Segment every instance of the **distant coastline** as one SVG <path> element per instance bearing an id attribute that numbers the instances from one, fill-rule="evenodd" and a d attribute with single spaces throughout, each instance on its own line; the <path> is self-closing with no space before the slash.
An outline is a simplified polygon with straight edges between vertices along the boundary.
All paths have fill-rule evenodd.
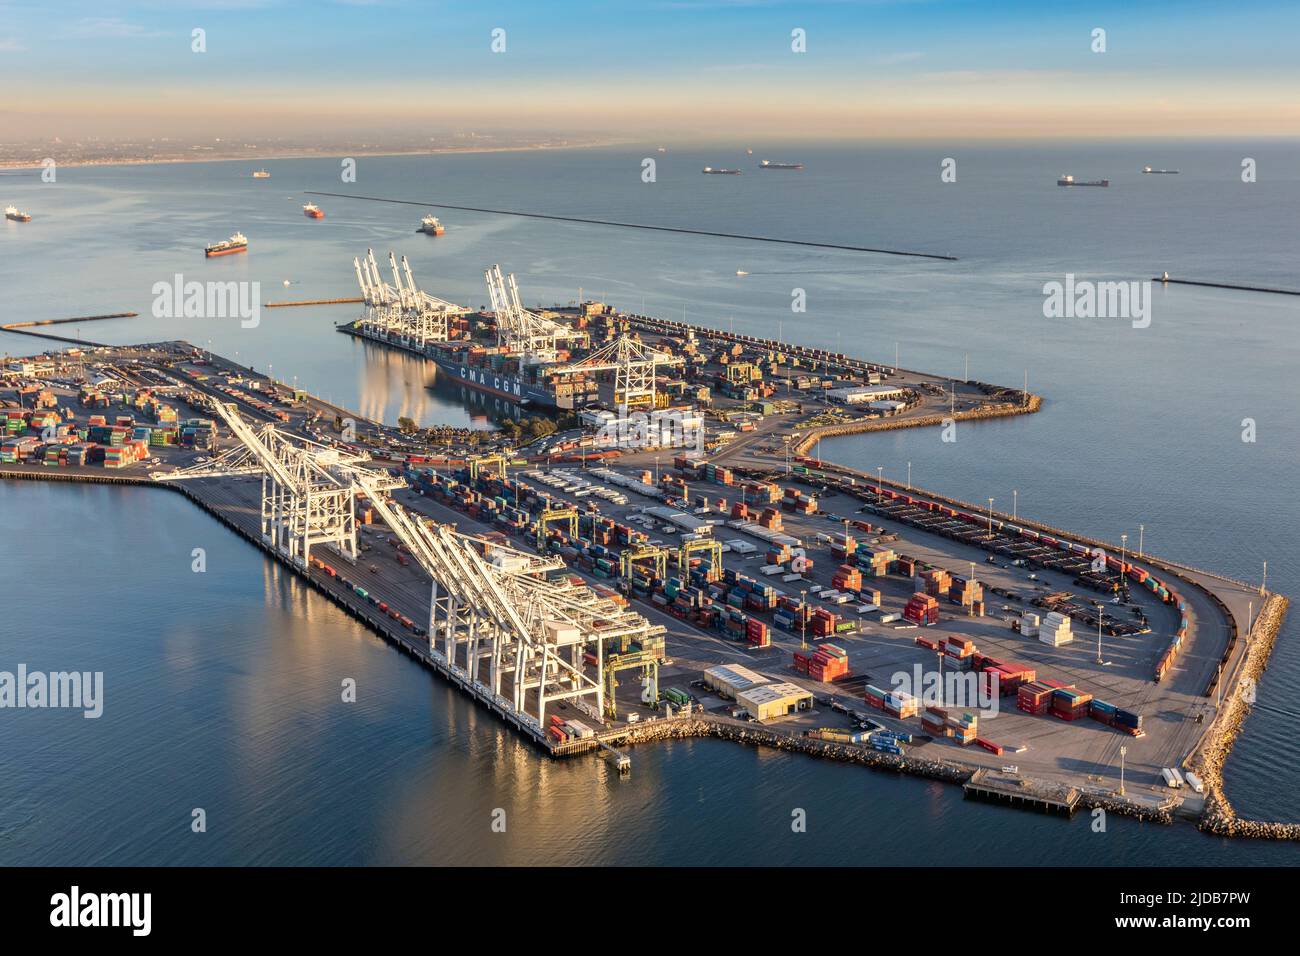
<path id="1" fill-rule="evenodd" d="M 610 139 L 585 142 L 554 144 L 534 144 L 507 146 L 475 146 L 410 149 L 377 148 L 373 149 L 341 150 L 336 148 L 271 151 L 236 155 L 208 153 L 152 157 L 118 157 L 102 159 L 80 159 L 62 160 L 54 156 L 56 162 L 61 168 L 154 165 L 212 162 L 236 162 L 257 163 L 300 158 L 324 158 L 475 154 L 508 152 L 571 150 L 599 148 L 620 145 L 633 140 Z M 40 160 L 0 160 L 0 170 L 42 169 Z"/>

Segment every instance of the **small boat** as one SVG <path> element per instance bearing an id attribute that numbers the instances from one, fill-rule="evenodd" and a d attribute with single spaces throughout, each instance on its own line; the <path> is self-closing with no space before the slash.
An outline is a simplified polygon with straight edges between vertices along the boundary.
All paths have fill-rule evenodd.
<path id="1" fill-rule="evenodd" d="M 1179 174 L 1179 170 L 1175 169 L 1156 169 L 1150 166 L 1145 166 L 1142 170 L 1142 174 Z"/>
<path id="2" fill-rule="evenodd" d="M 324 218 L 324 213 L 319 207 L 314 204 L 309 203 L 302 206 L 304 214 L 309 218 L 318 219 Z"/>
<path id="3" fill-rule="evenodd" d="M 742 171 L 738 169 L 718 168 L 707 166 L 701 171 L 705 174 L 726 175 L 740 175 Z"/>
<path id="4" fill-rule="evenodd" d="M 750 274 L 748 271 L 742 270 L 737 270 L 736 273 L 737 276 L 746 276 Z"/>
<path id="5" fill-rule="evenodd" d="M 271 174 L 266 169 L 262 169 L 256 170 L 252 173 L 252 178 L 261 179 L 270 178 Z"/>
<path id="6" fill-rule="evenodd" d="M 778 162 L 763 159 L 760 163 L 760 168 L 767 169 L 802 170 L 804 167 L 802 163 Z"/>

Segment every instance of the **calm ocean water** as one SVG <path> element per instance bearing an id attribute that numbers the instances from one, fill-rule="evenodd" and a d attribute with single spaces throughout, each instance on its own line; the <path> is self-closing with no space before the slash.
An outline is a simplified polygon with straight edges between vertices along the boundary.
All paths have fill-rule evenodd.
<path id="1" fill-rule="evenodd" d="M 173 277 L 257 279 L 266 301 L 354 295 L 351 259 L 369 247 L 406 254 L 425 289 L 466 305 L 483 303 L 482 269 L 496 261 L 517 274 L 527 303 L 603 296 L 621 306 L 830 347 L 915 368 L 960 374 L 1016 386 L 1024 377 L 1049 400 L 1039 416 L 960 428 L 956 444 L 921 431 L 825 442 L 822 455 L 898 477 L 944 492 L 1009 508 L 1014 488 L 1021 513 L 1133 543 L 1143 523 L 1147 550 L 1254 581 L 1267 559 L 1271 586 L 1300 595 L 1295 539 L 1297 299 L 1177 287 L 1153 289 L 1152 324 L 1042 317 L 1042 283 L 1065 278 L 1145 279 L 1160 273 L 1299 288 L 1300 149 L 1290 143 L 897 148 L 771 148 L 755 142 L 752 159 L 735 146 L 359 159 L 357 184 L 340 183 L 337 159 L 266 162 L 274 178 L 253 182 L 244 163 L 65 170 L 48 186 L 29 173 L 0 174 L 0 197 L 34 213 L 33 223 L 0 227 L 5 322 L 135 309 L 141 318 L 75 326 L 86 339 L 117 342 L 186 337 L 377 417 L 481 424 L 484 415 L 425 388 L 433 370 L 334 333 L 351 306 L 267 310 L 255 330 L 231 320 L 161 320 L 150 315 L 153 284 Z M 956 789 L 705 741 L 638 749 L 631 779 L 612 779 L 599 761 L 550 763 L 179 498 L 164 492 L 0 484 L 0 509 L 12 547 L 0 549 L 0 577 L 12 590 L 0 627 L 0 665 L 105 670 L 108 701 L 99 721 L 64 712 L 5 712 L 0 719 L 0 862 L 59 863 L 869 863 L 1297 863 L 1295 848 L 1209 840 L 1188 827 L 1165 829 L 1112 820 L 1108 830 L 963 802 Z M 1262 701 L 1229 765 L 1229 794 L 1243 813 L 1300 821 L 1296 719 L 1300 669 L 1293 615 L 1261 688 Z M 413 234 L 424 209 L 324 198 L 322 223 L 301 216 L 305 188 L 957 254 L 953 264 L 434 210 L 449 227 L 440 239 Z M 701 177 L 700 166 L 755 164 L 759 158 L 803 160 L 806 171 Z M 252 240 L 249 255 L 204 262 L 201 247 L 240 229 Z M 1063 172 L 1112 179 L 1109 190 L 1056 188 Z M 0 334 L 0 352 L 29 353 L 38 340 Z M 189 551 L 208 548 L 208 574 L 190 573 Z M 791 808 L 809 811 L 809 833 L 790 833 Z M 1240 183 L 1241 157 L 1258 160 L 1259 182 Z M 957 158 L 958 182 L 939 183 L 939 161 Z M 343 678 L 358 680 L 359 703 L 340 703 Z M 657 183 L 640 182 L 642 157 L 657 158 Z M 207 810 L 208 833 L 189 832 L 193 808 Z M 1144 164 L 1182 169 L 1179 176 L 1141 176 Z M 493 809 L 507 810 L 507 834 L 490 832 Z M 793 289 L 806 290 L 808 314 L 790 312 Z M 1241 442 L 1244 418 L 1256 421 L 1257 442 Z"/>

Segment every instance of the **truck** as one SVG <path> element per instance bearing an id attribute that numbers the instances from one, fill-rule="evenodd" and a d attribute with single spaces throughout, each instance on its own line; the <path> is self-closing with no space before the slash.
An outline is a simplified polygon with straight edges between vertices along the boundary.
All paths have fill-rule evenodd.
<path id="1" fill-rule="evenodd" d="M 1183 776 L 1188 785 L 1197 793 L 1200 794 L 1205 792 L 1204 785 L 1198 775 L 1191 771 L 1187 771 Z"/>

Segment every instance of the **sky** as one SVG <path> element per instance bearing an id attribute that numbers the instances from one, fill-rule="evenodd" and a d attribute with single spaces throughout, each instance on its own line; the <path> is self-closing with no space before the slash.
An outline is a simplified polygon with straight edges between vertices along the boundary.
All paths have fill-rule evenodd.
<path id="1" fill-rule="evenodd" d="M 990 138 L 1300 136 L 1300 4 L 1292 0 L 1075 2 L 972 0 L 606 0 L 602 2 L 404 2 L 400 0 L 146 0 L 111 2 L 0 0 L 0 142 L 52 136 L 269 136 L 439 128 L 531 131 L 630 138 L 748 136 L 807 138 Z M 193 52 L 193 30 L 204 30 L 205 52 Z M 805 52 L 792 50 L 795 30 L 804 31 Z M 494 29 L 503 31 L 504 51 L 492 51 Z M 1104 30 L 1105 52 L 1094 51 L 1096 29 Z"/>

